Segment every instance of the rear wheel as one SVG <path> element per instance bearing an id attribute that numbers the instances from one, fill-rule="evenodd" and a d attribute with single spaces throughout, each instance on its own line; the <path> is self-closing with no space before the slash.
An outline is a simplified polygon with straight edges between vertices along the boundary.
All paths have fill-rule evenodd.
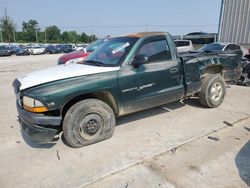
<path id="1" fill-rule="evenodd" d="M 66 142 L 72 147 L 80 147 L 98 142 L 109 138 L 113 135 L 115 127 L 115 116 L 113 111 L 110 106 L 103 102 L 99 100 L 95 99 L 88 99 L 79 102 L 73 105 L 68 111 L 65 116 L 63 123 L 63 131 Z"/>
<path id="2" fill-rule="evenodd" d="M 224 80 L 221 76 L 220 74 L 207 74 L 203 79 L 202 87 L 201 90 L 198 95 L 199 96 L 199 100 L 201 104 L 207 107 L 213 108 L 218 106 L 223 102 L 226 92 L 226 85 Z"/>

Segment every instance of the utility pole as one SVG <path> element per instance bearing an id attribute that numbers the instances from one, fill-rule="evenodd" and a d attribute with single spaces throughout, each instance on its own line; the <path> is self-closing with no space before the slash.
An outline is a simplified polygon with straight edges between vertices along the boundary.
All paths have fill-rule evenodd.
<path id="1" fill-rule="evenodd" d="M 7 9 L 5 7 L 5 18 L 7 21 L 8 16 L 7 18 Z"/>
<path id="2" fill-rule="evenodd" d="M 15 31 L 13 29 L 13 36 L 14 44 L 16 42 Z"/>
<path id="3" fill-rule="evenodd" d="M 46 27 L 44 31 L 45 39 L 45 43 L 47 43 L 47 42 L 46 29 Z"/>
<path id="4" fill-rule="evenodd" d="M 3 44 L 3 39 L 2 30 L 0 30 L 0 33 L 1 41 Z"/>
<path id="5" fill-rule="evenodd" d="M 35 28 L 36 39 L 36 43 L 38 43 L 38 37 L 37 28 Z"/>
<path id="6" fill-rule="evenodd" d="M 7 23 L 8 22 L 7 9 L 5 7 L 5 22 Z M 8 32 L 7 31 L 8 39 L 9 44 L 11 41 L 10 37 L 10 33 Z"/>
<path id="7" fill-rule="evenodd" d="M 93 43 L 93 26 L 91 26 L 91 39 Z"/>

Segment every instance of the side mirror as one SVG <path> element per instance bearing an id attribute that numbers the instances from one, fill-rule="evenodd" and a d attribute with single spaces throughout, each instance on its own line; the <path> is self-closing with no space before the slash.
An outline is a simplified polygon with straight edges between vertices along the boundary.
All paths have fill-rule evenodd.
<path id="1" fill-rule="evenodd" d="M 137 68 L 143 64 L 147 63 L 148 61 L 148 57 L 145 55 L 136 55 L 133 60 L 132 63 L 132 65 L 136 68 Z"/>

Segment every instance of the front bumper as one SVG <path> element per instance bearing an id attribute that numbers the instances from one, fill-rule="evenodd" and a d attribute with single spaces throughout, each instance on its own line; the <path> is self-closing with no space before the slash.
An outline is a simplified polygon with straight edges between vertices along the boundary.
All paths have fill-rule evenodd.
<path id="1" fill-rule="evenodd" d="M 57 65 L 60 65 L 65 64 L 66 61 L 61 59 L 59 59 L 57 63 Z"/>
<path id="2" fill-rule="evenodd" d="M 0 52 L 0 56 L 10 56 L 12 54 L 9 52 Z"/>
<path id="3" fill-rule="evenodd" d="M 21 127 L 22 132 L 30 139 L 36 142 L 45 143 L 47 143 L 52 142 L 55 135 L 59 133 L 60 125 L 61 125 L 62 117 L 46 116 L 42 114 L 38 114 L 29 112 L 21 108 L 17 102 L 17 108 L 19 116 L 19 119 Z"/>

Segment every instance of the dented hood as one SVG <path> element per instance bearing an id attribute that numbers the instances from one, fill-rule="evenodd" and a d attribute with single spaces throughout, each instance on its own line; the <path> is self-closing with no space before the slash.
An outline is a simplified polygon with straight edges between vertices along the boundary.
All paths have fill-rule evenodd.
<path id="1" fill-rule="evenodd" d="M 50 82 L 58 80 L 80 76 L 95 74 L 114 71 L 118 71 L 120 67 L 100 67 L 88 65 L 80 64 L 70 64 L 66 65 L 61 65 L 42 70 L 36 71 L 23 76 L 19 78 L 18 79 L 21 84 L 20 89 L 21 90 L 23 90 L 31 87 Z"/>

